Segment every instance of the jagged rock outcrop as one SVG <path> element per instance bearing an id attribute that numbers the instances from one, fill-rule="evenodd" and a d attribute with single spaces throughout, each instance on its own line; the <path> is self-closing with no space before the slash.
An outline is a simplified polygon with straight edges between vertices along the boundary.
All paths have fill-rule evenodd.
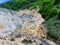
<path id="1" fill-rule="evenodd" d="M 16 28 L 17 26 L 22 24 L 22 20 L 17 16 L 16 12 L 9 10 L 1 8 L 0 9 L 0 37 L 3 36 L 5 36 L 11 34 L 11 32 L 13 32 Z"/>
<path id="2" fill-rule="evenodd" d="M 25 9 L 27 10 L 22 10 L 18 12 L 20 17 L 22 20 L 23 22 L 23 26 L 22 24 L 21 31 L 22 29 L 24 33 L 28 34 L 32 34 L 32 35 L 45 38 L 47 34 L 46 35 L 47 31 L 42 24 L 44 21 L 44 20 L 40 14 L 35 10 L 31 10 Z"/>
<path id="3" fill-rule="evenodd" d="M 10 32 L 14 32 L 12 31 L 17 30 L 18 32 L 18 29 L 22 31 L 21 33 L 30 34 L 34 35 L 35 36 L 42 37 L 46 37 L 46 31 L 42 25 L 42 24 L 44 21 L 44 20 L 40 14 L 33 10 L 24 10 L 20 11 L 20 15 L 19 13 L 18 15 L 19 12 L 17 13 L 11 10 L 4 9 L 0 8 L 0 31 L 1 35 L 0 33 L 1 37 L 3 35 L 4 36 L 10 34 L 12 33 Z"/>
<path id="4" fill-rule="evenodd" d="M 41 15 L 34 10 L 22 10 L 23 11 L 16 12 L 11 10 L 8 10 L 3 8 L 0 8 L 0 38 L 1 40 L 0 40 L 0 45 L 4 44 L 3 45 L 25 45 L 20 42 L 21 39 L 20 40 L 16 40 L 13 42 L 9 40 L 7 40 L 7 37 L 9 37 L 8 39 L 10 39 L 12 36 L 11 35 L 15 36 L 16 34 L 22 34 L 27 37 L 28 36 L 30 38 L 35 40 L 36 39 L 36 40 L 39 40 L 39 43 L 43 43 L 43 44 L 48 45 L 49 44 L 49 45 L 57 45 L 54 42 L 48 41 L 43 39 L 39 37 L 43 37 L 46 38 L 47 33 L 46 32 L 48 31 L 44 27 L 42 24 L 44 22 L 44 20 Z M 25 37 L 22 37 L 22 39 Z M 37 39 L 36 37 L 38 37 Z M 31 45 L 33 45 L 32 43 Z M 18 32 L 16 33 L 16 32 Z M 25 34 L 27 34 L 25 35 Z M 5 37 L 3 38 L 3 37 Z M 19 32 L 19 33 L 18 33 Z M 9 36 L 10 36 L 10 37 Z M 16 39 L 16 38 L 15 38 Z M 50 44 L 51 43 L 51 44 Z"/>

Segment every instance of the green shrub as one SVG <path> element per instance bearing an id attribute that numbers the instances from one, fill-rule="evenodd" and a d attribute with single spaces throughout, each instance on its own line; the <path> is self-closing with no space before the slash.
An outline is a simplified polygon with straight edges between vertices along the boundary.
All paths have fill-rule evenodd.
<path id="1" fill-rule="evenodd" d="M 27 39 L 25 39 L 21 41 L 23 42 L 21 43 L 27 43 Z"/>
<path id="2" fill-rule="evenodd" d="M 49 35 L 54 38 L 56 38 L 60 37 L 60 20 L 57 20 L 56 16 L 55 18 L 51 18 L 50 20 L 46 21 L 46 25 L 48 29 L 48 35 Z"/>
<path id="3" fill-rule="evenodd" d="M 60 8 L 57 12 L 57 17 L 58 15 L 57 19 L 60 19 Z"/>
<path id="4" fill-rule="evenodd" d="M 13 38 L 11 38 L 10 41 L 15 41 L 15 39 Z"/>
<path id="5" fill-rule="evenodd" d="M 54 7 L 53 2 L 53 0 L 52 1 L 48 0 L 50 1 L 45 0 L 42 4 L 42 6 L 40 8 L 39 13 L 41 13 L 42 17 L 46 20 L 47 20 L 52 17 L 50 14 L 50 12 L 53 13 L 51 12 Z"/>
<path id="6" fill-rule="evenodd" d="M 60 3 L 60 0 L 54 0 L 54 4 L 56 5 L 56 4 Z"/>
<path id="7" fill-rule="evenodd" d="M 32 40 L 28 40 L 28 43 L 32 43 Z"/>
<path id="8" fill-rule="evenodd" d="M 22 43 L 32 43 L 32 40 L 29 40 L 26 39 L 22 40 Z"/>

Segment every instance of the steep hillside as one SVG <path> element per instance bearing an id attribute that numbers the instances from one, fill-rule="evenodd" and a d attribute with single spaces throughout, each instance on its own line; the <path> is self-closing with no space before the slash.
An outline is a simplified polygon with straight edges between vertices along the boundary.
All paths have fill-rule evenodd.
<path id="1" fill-rule="evenodd" d="M 46 39 L 47 35 L 47 30 L 45 28 L 42 24 L 44 21 L 44 20 L 41 15 L 34 10 L 23 10 L 18 12 L 16 11 L 9 10 L 2 8 L 0 8 L 0 45 L 3 45 L 1 44 L 6 45 L 21 45 L 19 44 L 24 45 L 30 45 L 28 44 L 33 45 L 41 45 L 39 44 L 48 45 L 57 45 L 57 44 L 51 41 Z M 26 12 L 24 13 L 22 15 L 22 12 Z M 34 12 L 34 13 L 33 14 L 33 12 Z"/>
<path id="2" fill-rule="evenodd" d="M 34 29 L 31 27 L 30 26 L 32 26 L 35 27 L 36 30 L 40 30 L 36 28 L 39 27 L 40 28 L 40 26 L 38 26 L 36 27 L 34 24 L 33 25 L 29 25 L 30 23 L 29 23 L 30 21 L 27 21 L 27 20 L 30 20 L 30 18 L 29 19 L 24 17 L 26 15 L 28 18 L 31 14 L 32 13 L 32 15 L 35 15 L 35 13 L 36 13 L 36 15 L 39 15 L 38 17 L 40 17 L 40 15 L 36 13 L 36 12 L 39 12 L 44 19 L 44 22 L 43 23 L 45 26 L 47 28 L 48 32 L 47 33 L 49 37 L 49 39 L 52 38 L 51 40 L 56 41 L 56 40 L 59 40 L 59 43 L 60 43 L 60 40 L 59 39 L 60 39 L 60 0 L 11 0 L 5 3 L 0 4 L 0 6 L 1 8 L 5 8 L 10 10 L 15 10 L 13 11 L 14 12 L 14 11 L 19 11 L 19 15 L 21 15 L 21 17 L 19 16 L 22 19 L 24 17 L 24 19 L 22 21 L 26 21 L 24 24 L 25 26 L 23 26 L 23 29 L 27 31 L 26 29 L 31 30 L 29 28 Z M 33 12 L 29 13 L 29 16 L 26 15 L 25 13 L 26 13 L 26 10 L 25 9 L 33 10 L 33 9 L 37 9 L 35 10 L 36 12 L 33 11 Z M 38 18 L 39 21 L 38 22 L 39 22 L 38 25 L 40 25 L 39 23 L 40 23 L 41 20 Z M 12 25 L 7 22 L 11 26 L 13 25 L 15 26 L 14 23 Z M 4 29 L 2 28 L 3 26 L 1 26 L 1 24 L 0 24 L 0 28 Z M 43 33 L 41 33 L 42 35 L 45 35 Z M 41 36 L 40 33 L 39 33 L 39 36 Z M 6 18 L 10 20 L 10 18 Z M 27 23 L 27 25 L 25 25 L 25 23 Z M 20 10 L 23 10 L 20 12 Z M 28 12 L 27 13 L 30 12 L 27 10 Z M 1 18 L 0 20 L 4 18 Z M 40 31 L 37 31 L 37 32 L 40 32 Z M 10 31 L 10 28 L 7 26 L 9 28 Z M 5 15 L 4 17 L 6 17 Z M 20 21 L 18 20 L 18 22 Z M 2 20 L 1 22 L 3 22 Z M 29 26 L 27 26 L 28 24 Z M 11 14 L 14 15 L 14 14 Z M 34 19 L 35 19 L 35 16 Z M 34 23 L 37 24 L 37 23 Z M 3 17 L 1 16 L 1 17 Z M 12 16 L 12 17 L 14 17 Z M 24 19 L 26 19 L 24 20 Z M 9 21 L 7 20 L 7 21 Z M 27 27 L 29 27 L 27 28 Z M 5 14 L 5 13 L 4 13 Z M 25 15 L 24 15 L 25 14 Z M 11 21 L 10 21 L 11 22 Z M 16 22 L 17 23 L 17 22 Z M 21 26 L 20 26 L 21 27 Z M 25 26 L 26 26 L 26 27 Z M 26 28 L 26 29 L 25 28 Z"/>

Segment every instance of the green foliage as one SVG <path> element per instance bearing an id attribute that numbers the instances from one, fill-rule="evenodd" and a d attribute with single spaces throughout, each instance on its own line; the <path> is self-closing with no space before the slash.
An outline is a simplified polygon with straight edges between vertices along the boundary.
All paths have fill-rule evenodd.
<path id="1" fill-rule="evenodd" d="M 22 8 L 25 9 L 31 7 L 31 9 L 33 9 L 37 7 L 37 6 L 41 6 L 41 5 L 43 1 L 44 0 L 36 0 L 36 1 L 25 6 Z"/>
<path id="2" fill-rule="evenodd" d="M 56 38 L 60 37 L 60 20 L 57 20 L 56 16 L 55 18 L 51 18 L 50 20 L 46 21 L 46 23 L 48 30 L 48 35 L 52 36 L 50 37 Z"/>
<path id="3" fill-rule="evenodd" d="M 17 10 L 25 6 L 26 5 L 36 1 L 36 0 L 31 1 L 33 0 L 11 0 L 11 1 L 1 4 L 0 5 L 1 8 L 7 8 L 13 10 Z"/>
<path id="4" fill-rule="evenodd" d="M 15 41 L 15 39 L 13 38 L 11 38 L 10 41 Z"/>
<path id="5" fill-rule="evenodd" d="M 11 2 L 5 2 L 7 3 L 0 4 L 0 7 L 5 8 L 7 8 L 12 10 L 16 10 L 21 7 L 19 6 L 21 5 L 17 5 L 21 3 L 18 2 L 18 3 L 10 1 Z M 17 8 L 17 6 L 18 6 L 18 7 Z"/>
<path id="6" fill-rule="evenodd" d="M 27 43 L 27 40 L 25 39 L 21 42 L 23 43 Z"/>
<path id="7" fill-rule="evenodd" d="M 59 11 L 57 13 L 58 18 L 56 19 L 60 19 L 60 8 Z"/>
<path id="8" fill-rule="evenodd" d="M 42 5 L 39 11 L 42 15 L 44 19 L 45 18 L 47 20 L 52 17 L 49 16 L 51 16 L 50 13 L 50 12 L 53 13 L 51 12 L 54 7 L 53 2 L 54 1 L 44 1 L 42 4 Z"/>
<path id="9" fill-rule="evenodd" d="M 32 43 L 32 40 L 29 40 L 26 39 L 22 40 L 22 43 Z"/>
<path id="10" fill-rule="evenodd" d="M 49 20 L 50 18 L 55 16 L 60 14 L 58 13 L 60 12 L 57 12 L 59 8 L 60 10 L 60 0 L 9 0 L 11 1 L 1 4 L 0 3 L 0 7 L 5 8 L 7 8 L 13 10 L 24 9 L 28 8 L 29 10 L 29 8 L 33 9 L 37 7 L 38 5 L 40 9 L 39 12 L 40 14 L 41 12 L 41 14 L 45 20 Z"/>
<path id="11" fill-rule="evenodd" d="M 59 3 L 60 3 L 60 0 L 55 0 L 54 3 L 55 5 Z"/>
<path id="12" fill-rule="evenodd" d="M 28 43 L 32 43 L 32 40 L 28 40 Z"/>
<path id="13" fill-rule="evenodd" d="M 33 9 L 39 5 L 41 5 L 41 2 L 35 2 L 30 4 L 29 4 L 23 7 L 22 9 L 24 9 L 28 8 L 28 10 L 30 6 L 32 10 Z M 37 6 L 37 4 L 38 4 L 38 5 Z"/>
<path id="14" fill-rule="evenodd" d="M 38 44 L 41 45 L 45 45 L 43 44 Z"/>

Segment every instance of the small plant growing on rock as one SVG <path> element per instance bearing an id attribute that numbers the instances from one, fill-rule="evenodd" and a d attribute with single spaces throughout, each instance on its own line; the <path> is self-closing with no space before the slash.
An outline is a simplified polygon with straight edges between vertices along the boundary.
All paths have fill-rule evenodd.
<path id="1" fill-rule="evenodd" d="M 27 45 L 28 43 L 32 43 L 32 40 L 29 40 L 25 39 L 21 41 L 23 42 L 21 43 L 25 43 Z"/>
<path id="2" fill-rule="evenodd" d="M 45 45 L 41 43 L 41 44 L 38 45 Z"/>
<path id="3" fill-rule="evenodd" d="M 15 41 L 15 39 L 13 38 L 11 38 L 10 41 Z"/>

